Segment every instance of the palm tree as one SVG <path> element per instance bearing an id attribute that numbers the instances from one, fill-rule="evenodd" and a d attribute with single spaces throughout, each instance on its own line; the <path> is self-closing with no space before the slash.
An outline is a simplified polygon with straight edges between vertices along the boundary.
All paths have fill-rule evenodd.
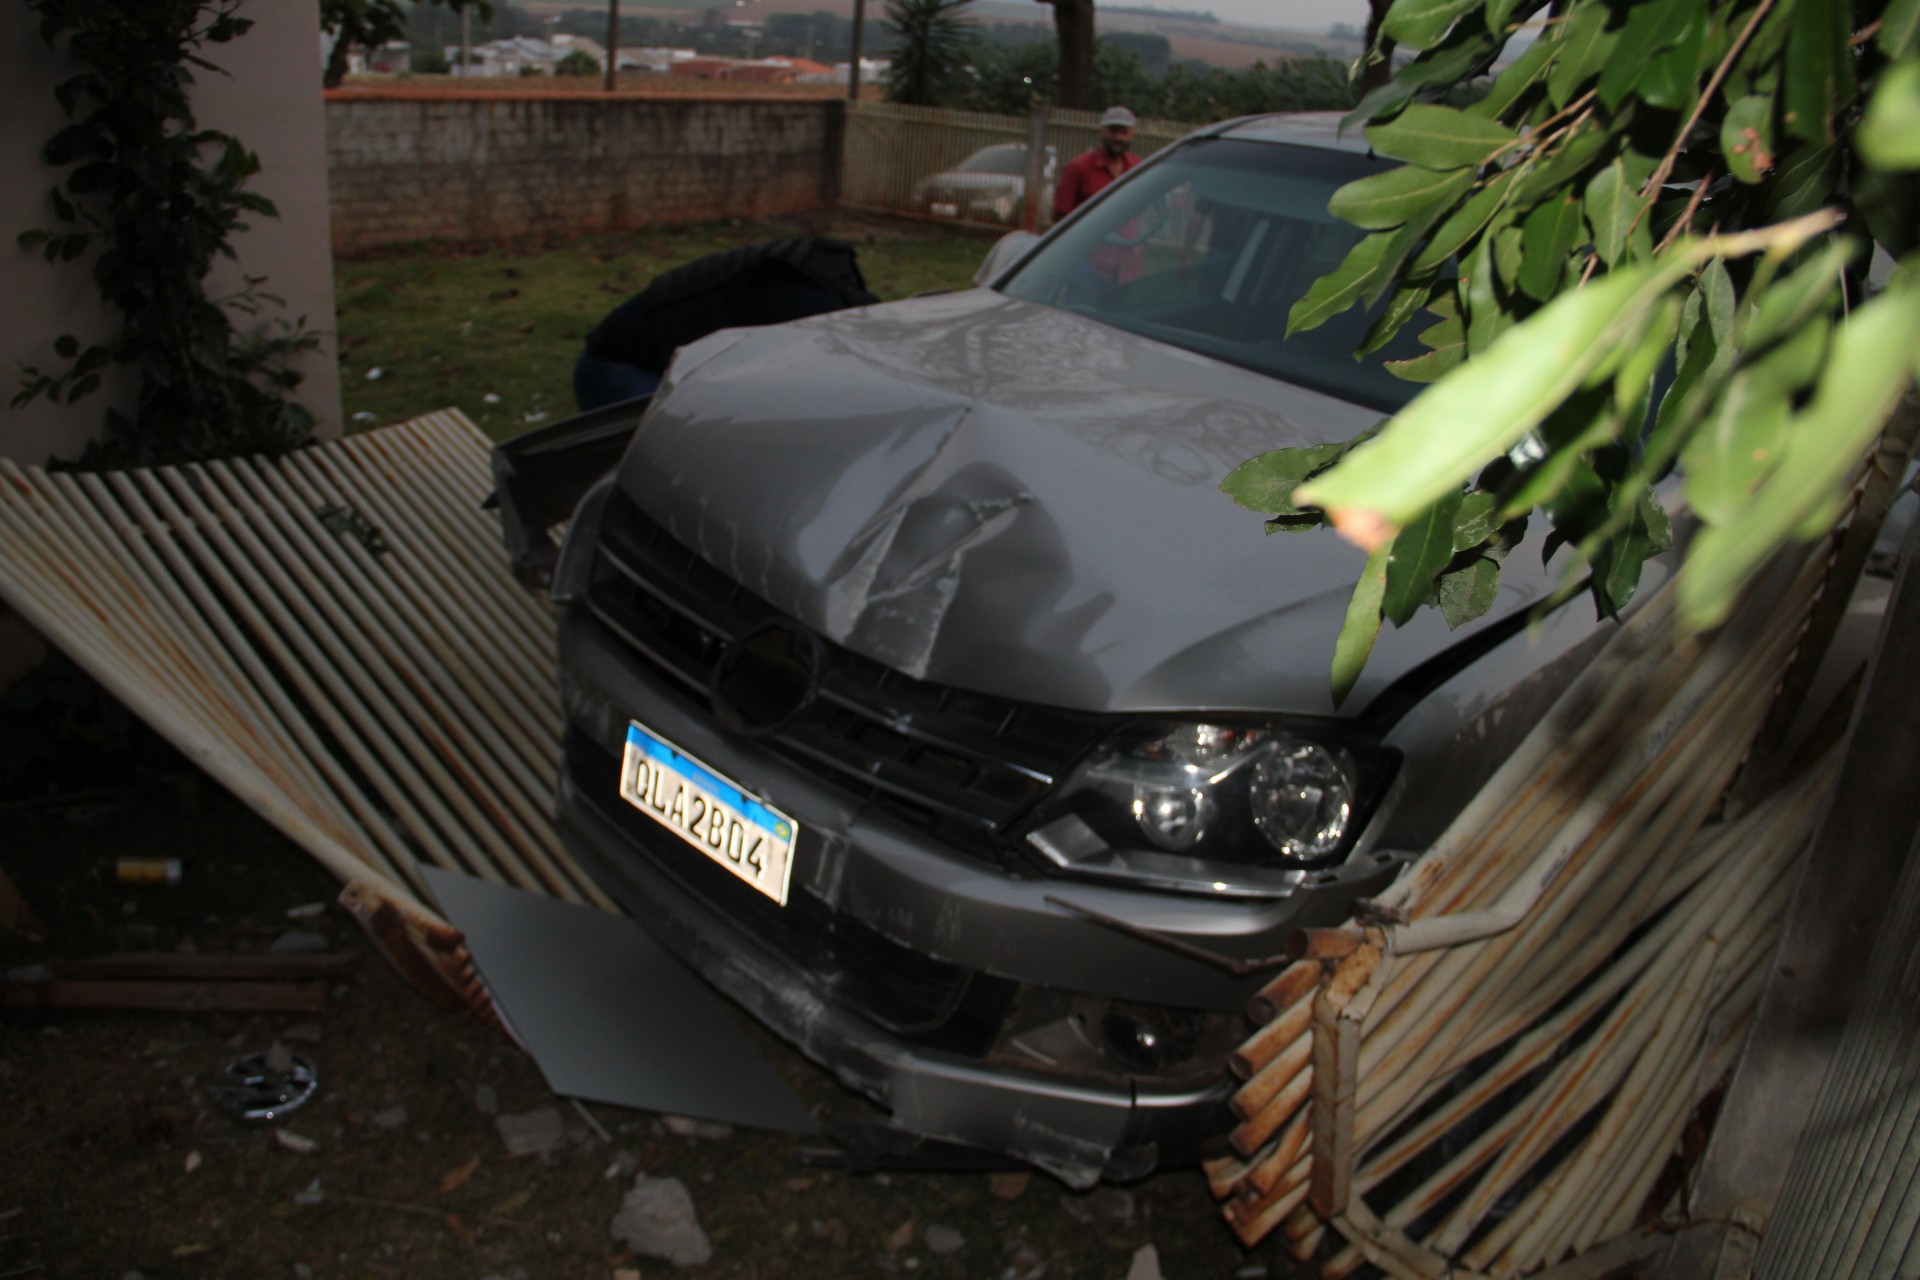
<path id="1" fill-rule="evenodd" d="M 884 28 L 898 43 L 884 77 L 889 100 L 908 105 L 940 105 L 964 67 L 971 38 L 960 13 L 972 0 L 888 0 Z"/>

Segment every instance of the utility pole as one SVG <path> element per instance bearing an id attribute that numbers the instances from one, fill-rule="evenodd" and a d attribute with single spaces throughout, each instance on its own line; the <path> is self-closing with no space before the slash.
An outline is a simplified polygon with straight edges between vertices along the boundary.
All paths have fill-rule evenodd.
<path id="1" fill-rule="evenodd" d="M 863 25 L 865 0 L 854 0 L 851 41 L 851 58 L 848 95 L 849 100 L 857 102 L 859 95 L 861 66 L 863 43 Z"/>
<path id="2" fill-rule="evenodd" d="M 606 60 L 603 85 L 605 92 L 612 93 L 616 87 L 618 52 L 619 0 L 609 0 L 609 14 L 606 47 Z"/>

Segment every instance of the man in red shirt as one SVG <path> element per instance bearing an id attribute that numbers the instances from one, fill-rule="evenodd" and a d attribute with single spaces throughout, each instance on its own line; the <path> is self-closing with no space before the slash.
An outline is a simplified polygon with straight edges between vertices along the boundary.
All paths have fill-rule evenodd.
<path id="1" fill-rule="evenodd" d="M 1055 187 L 1054 212 L 1061 219 L 1141 161 L 1129 148 L 1137 121 L 1132 112 L 1124 106 L 1112 106 L 1101 117 L 1101 141 L 1099 146 L 1075 158 L 1065 166 Z"/>

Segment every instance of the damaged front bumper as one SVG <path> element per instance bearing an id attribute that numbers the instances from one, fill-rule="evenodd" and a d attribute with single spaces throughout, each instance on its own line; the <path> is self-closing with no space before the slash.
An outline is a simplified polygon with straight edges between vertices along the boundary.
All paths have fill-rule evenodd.
<path id="1" fill-rule="evenodd" d="M 1238 976 L 1155 942 L 1152 933 L 1239 958 L 1277 954 L 1288 929 L 1334 920 L 1355 894 L 1392 874 L 1387 863 L 1332 892 L 1267 903 L 1215 902 L 1009 873 L 836 790 L 764 745 L 723 733 L 704 706 L 633 667 L 630 648 L 585 608 L 574 608 L 561 626 L 563 693 L 570 727 L 557 810 L 563 832 L 581 863 L 651 934 L 757 1019 L 887 1111 L 900 1131 L 1014 1156 L 1081 1188 L 1189 1162 L 1220 1149 L 1231 1123 L 1225 1058 L 1249 1030 L 1240 1011 L 1261 976 Z M 790 901 L 781 907 L 742 884 L 619 797 L 619 746 L 632 719 L 776 803 L 800 826 Z M 1167 1063 L 1129 1063 L 1116 1035 L 1178 1045 Z M 1122 931 L 1058 904 L 1062 900 L 1138 927 Z"/>

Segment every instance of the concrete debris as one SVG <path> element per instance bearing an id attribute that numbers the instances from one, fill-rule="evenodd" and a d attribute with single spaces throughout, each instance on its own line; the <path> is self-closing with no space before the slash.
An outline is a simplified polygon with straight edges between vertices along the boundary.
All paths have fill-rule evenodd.
<path id="1" fill-rule="evenodd" d="M 547 1107 L 524 1113 L 498 1115 L 494 1121 L 510 1156 L 516 1157 L 557 1151 L 565 1147 L 567 1139 L 564 1121 L 557 1108 Z"/>
<path id="2" fill-rule="evenodd" d="M 958 1230 L 942 1225 L 931 1225 L 925 1231 L 923 1241 L 927 1249 L 937 1256 L 947 1256 L 957 1253 L 965 1247 L 965 1238 Z"/>
<path id="3" fill-rule="evenodd" d="M 1047 1271 L 1046 1265 L 1037 1252 L 1027 1245 L 1019 1244 L 1010 1251 L 1009 1264 L 1002 1273 L 1001 1280 L 1042 1280 Z"/>
<path id="4" fill-rule="evenodd" d="M 727 1124 L 673 1115 L 662 1115 L 661 1122 L 667 1131 L 678 1136 L 718 1141 L 731 1138 L 734 1133 L 733 1127 Z"/>
<path id="5" fill-rule="evenodd" d="M 376 1127 L 385 1130 L 392 1130 L 404 1127 L 408 1120 L 408 1111 L 403 1103 L 372 1113 L 368 1119 Z"/>
<path id="6" fill-rule="evenodd" d="M 677 1178 L 657 1178 L 640 1174 L 609 1225 L 612 1234 L 640 1255 L 664 1259 L 678 1267 L 701 1265 L 712 1259 L 711 1243 L 697 1221 L 694 1206 L 686 1187 Z"/>
<path id="7" fill-rule="evenodd" d="M 324 951 L 328 949 L 328 940 L 317 932 L 298 930 L 290 930 L 277 937 L 267 950 L 274 953 L 296 953 Z"/>
<path id="8" fill-rule="evenodd" d="M 295 1203 L 304 1206 L 311 1206 L 319 1204 L 324 1200 L 324 1193 L 321 1187 L 320 1179 L 316 1177 L 302 1190 L 296 1193 L 293 1198 Z"/>
<path id="9" fill-rule="evenodd" d="M 1135 1201 L 1132 1193 L 1116 1187 L 1100 1187 L 1084 1193 L 1064 1195 L 1061 1200 L 1062 1209 L 1073 1221 L 1086 1226 L 1117 1226 L 1132 1223 L 1135 1213 Z"/>
<path id="10" fill-rule="evenodd" d="M 311 1154 L 318 1150 L 319 1142 L 288 1129 L 277 1128 L 272 1131 L 276 1143 L 282 1148 L 298 1154 Z"/>
<path id="11" fill-rule="evenodd" d="M 190 1174 L 196 1171 L 204 1161 L 200 1151 L 190 1151 L 182 1164 L 184 1172 Z"/>
<path id="12" fill-rule="evenodd" d="M 996 1172 L 988 1177 L 989 1192 L 998 1199 L 1009 1201 L 1017 1200 L 1026 1192 L 1032 1181 L 1033 1176 L 1031 1171 Z"/>
<path id="13" fill-rule="evenodd" d="M 294 1280 L 314 1280 L 314 1273 L 312 1267 L 304 1263 L 294 1263 L 293 1268 Z"/>
<path id="14" fill-rule="evenodd" d="M 312 919 L 322 914 L 326 908 L 326 903 L 317 901 L 289 908 L 285 912 L 286 918 L 299 920 Z"/>
<path id="15" fill-rule="evenodd" d="M 1126 1280 L 1163 1280 L 1156 1247 L 1150 1243 L 1143 1246 L 1133 1255 L 1129 1269 L 1126 1275 Z"/>
<path id="16" fill-rule="evenodd" d="M 614 1155 L 604 1175 L 605 1180 L 623 1180 L 631 1176 L 638 1167 L 638 1157 L 630 1151 L 618 1150 Z"/>

